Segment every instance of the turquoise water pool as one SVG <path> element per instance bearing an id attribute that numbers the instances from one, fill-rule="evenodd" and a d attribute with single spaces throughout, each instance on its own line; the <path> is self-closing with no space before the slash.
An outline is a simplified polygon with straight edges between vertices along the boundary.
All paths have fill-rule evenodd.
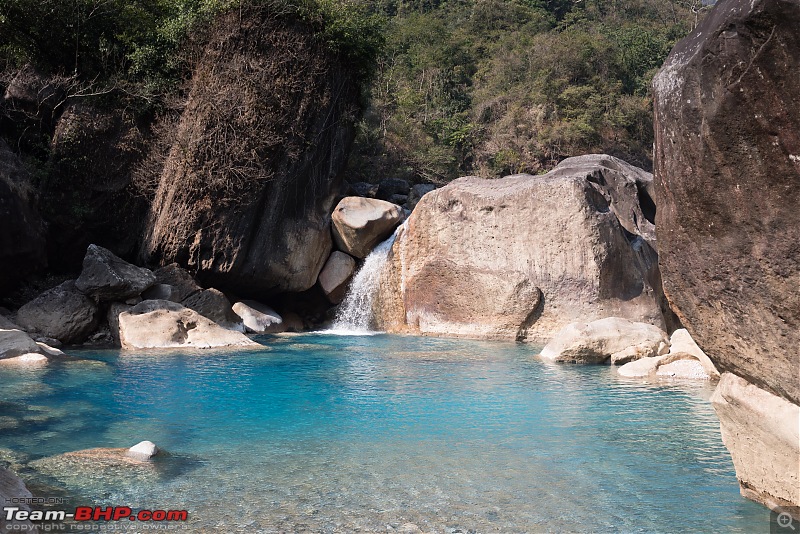
<path id="1" fill-rule="evenodd" d="M 120 355 L 118 351 L 83 351 L 77 354 L 98 362 L 62 364 L 45 370 L 0 371 L 0 448 L 29 455 L 18 463 L 74 450 L 98 447 L 126 447 L 147 438 L 172 454 L 160 460 L 157 475 L 142 479 L 121 472 L 42 474 L 28 467 L 24 475 L 32 484 L 65 490 L 73 502 L 151 509 L 189 509 L 192 532 L 391 532 L 415 525 L 425 532 L 769 532 L 767 510 L 740 497 L 731 460 L 722 443 L 707 384 L 655 384 L 622 379 L 608 366 L 547 365 L 535 358 L 536 348 L 523 345 L 428 338 L 305 334 L 262 338 L 267 350 L 243 352 Z"/>

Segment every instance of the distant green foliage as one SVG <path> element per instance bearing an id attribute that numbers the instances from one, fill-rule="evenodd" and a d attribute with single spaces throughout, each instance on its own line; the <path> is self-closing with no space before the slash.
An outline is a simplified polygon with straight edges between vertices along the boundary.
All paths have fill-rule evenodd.
<path id="1" fill-rule="evenodd" d="M 372 90 L 372 103 L 363 121 L 351 163 L 352 179 L 376 180 L 388 175 L 443 183 L 466 173 L 494 176 L 518 172 L 544 172 L 565 157 L 590 152 L 609 152 L 646 167 L 650 165 L 652 141 L 651 79 L 676 41 L 688 33 L 696 18 L 682 0 L 459 0 L 421 1 L 385 0 L 375 3 L 388 20 L 385 53 L 380 60 Z"/>

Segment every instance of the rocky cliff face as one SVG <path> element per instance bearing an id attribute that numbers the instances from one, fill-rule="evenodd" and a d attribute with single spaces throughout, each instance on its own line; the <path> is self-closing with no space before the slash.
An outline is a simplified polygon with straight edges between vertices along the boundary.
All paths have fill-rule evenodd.
<path id="1" fill-rule="evenodd" d="M 189 100 L 178 127 L 177 138 L 166 162 L 151 211 L 142 251 L 147 261 L 163 264 L 177 262 L 196 272 L 204 282 L 250 294 L 305 290 L 313 286 L 331 250 L 330 214 L 340 180 L 340 173 L 354 135 L 353 123 L 357 114 L 358 89 L 352 73 L 328 53 L 304 23 L 273 15 L 267 9 L 247 8 L 245 13 L 234 12 L 219 20 L 196 68 Z"/>
<path id="2" fill-rule="evenodd" d="M 797 405 L 800 401 L 800 351 L 800 226 L 797 215 L 800 205 L 800 41 L 800 0 L 729 0 L 718 4 L 696 31 L 675 47 L 655 80 L 655 185 L 659 208 L 656 219 L 664 293 L 692 336 L 718 367 L 746 380 L 727 379 L 728 388 L 717 397 L 716 404 L 742 487 L 761 502 L 798 503 L 798 442 L 787 448 L 773 432 L 755 432 L 741 421 L 763 419 L 749 399 L 759 387 L 762 394 Z M 777 463 L 765 471 L 758 456 L 779 449 L 793 453 L 793 473 L 783 472 Z M 797 426 L 796 420 L 762 422 L 764 427 Z M 758 462 L 758 476 L 745 466 Z M 772 413 L 777 419 L 792 410 Z"/>
<path id="3" fill-rule="evenodd" d="M 545 340 L 568 323 L 617 316 L 664 326 L 658 303 L 656 254 L 650 243 L 654 241 L 653 225 L 642 212 L 638 196 L 646 197 L 650 175 L 610 156 L 586 156 L 567 160 L 545 176 L 518 175 L 492 181 L 467 176 L 423 197 L 395 242 L 381 293 L 376 303 L 380 327 L 392 331 L 488 338 Z"/>
<path id="4" fill-rule="evenodd" d="M 21 162 L 4 141 L 0 140 L 0 229 L 0 293 L 11 289 L 23 276 L 42 270 L 47 264 L 45 241 L 45 226 L 38 212 L 34 207 L 34 189 Z"/>

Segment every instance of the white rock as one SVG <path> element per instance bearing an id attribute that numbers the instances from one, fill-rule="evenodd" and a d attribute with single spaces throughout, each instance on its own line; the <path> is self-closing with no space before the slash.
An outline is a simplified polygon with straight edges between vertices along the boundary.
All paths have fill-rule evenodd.
<path id="1" fill-rule="evenodd" d="M 548 360 L 564 362 L 601 363 L 613 357 L 617 360 L 645 358 L 657 355 L 662 343 L 666 342 L 666 333 L 659 328 L 650 324 L 634 322 L 623 318 L 611 317 L 587 323 L 570 323 L 558 332 L 552 340 L 542 349 L 541 357 Z"/>
<path id="2" fill-rule="evenodd" d="M 723 373 L 711 400 L 719 418 L 723 442 L 731 453 L 742 495 L 762 503 L 773 509 L 780 506 L 800 506 L 800 406 L 768 392 L 731 373 Z"/>
<path id="3" fill-rule="evenodd" d="M 402 221 L 405 216 L 400 206 L 382 200 L 359 197 L 345 197 L 337 205 L 332 215 L 333 233 L 334 241 L 339 249 L 357 258 L 365 258 L 376 245 L 387 238 Z"/>
<path id="4" fill-rule="evenodd" d="M 160 453 L 158 448 L 152 441 L 142 441 L 127 450 L 126 455 L 132 458 L 143 460 L 148 460 Z"/>
<path id="5" fill-rule="evenodd" d="M 146 300 L 127 311 L 121 312 L 118 317 L 120 342 L 123 349 L 174 348 L 207 348 L 233 346 L 260 346 L 240 332 L 225 329 L 194 311 L 174 302 L 162 300 Z"/>
<path id="6" fill-rule="evenodd" d="M 710 376 L 706 372 L 703 366 L 698 360 L 692 359 L 682 359 L 667 363 L 659 364 L 656 371 L 656 375 L 660 377 L 666 377 L 682 379 L 692 379 L 709 380 Z"/>
<path id="7" fill-rule="evenodd" d="M 36 353 L 27 353 L 22 355 L 10 358 L 0 359 L 0 365 L 42 365 L 47 363 L 48 361 L 47 357 L 42 354 Z"/>
<path id="8" fill-rule="evenodd" d="M 627 363 L 617 368 L 617 372 L 622 376 L 629 378 L 641 378 L 649 376 L 657 369 L 659 363 L 663 358 L 663 356 L 657 356 L 655 357 L 647 357 Z"/>
<path id="9" fill-rule="evenodd" d="M 700 362 L 708 376 L 715 379 L 719 378 L 720 374 L 711 360 L 697 344 L 686 329 L 679 329 L 674 332 L 670 338 L 670 343 L 669 354 L 674 355 L 683 354 L 688 355 Z"/>
<path id="10" fill-rule="evenodd" d="M 234 304 L 232 308 L 234 312 L 241 318 L 244 325 L 248 331 L 255 333 L 280 333 L 286 330 L 282 317 L 274 310 L 265 304 L 250 300 L 245 300 Z"/>

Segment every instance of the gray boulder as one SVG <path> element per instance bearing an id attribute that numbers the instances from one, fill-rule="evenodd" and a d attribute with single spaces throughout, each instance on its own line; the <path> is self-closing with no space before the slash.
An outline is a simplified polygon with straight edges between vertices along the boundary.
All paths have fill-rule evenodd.
<path id="1" fill-rule="evenodd" d="M 75 281 L 68 281 L 43 293 L 20 308 L 17 313 L 16 320 L 20 327 L 29 332 L 35 332 L 50 338 L 54 338 L 66 344 L 81 342 L 97 327 L 97 318 L 98 308 L 93 301 L 77 289 Z"/>
<path id="2" fill-rule="evenodd" d="M 119 321 L 119 314 L 129 311 L 135 306 L 124 303 L 115 302 L 110 304 L 107 314 L 107 321 L 111 337 L 113 342 L 116 346 L 120 346 Z"/>
<path id="3" fill-rule="evenodd" d="M 373 198 L 375 198 L 378 189 L 378 185 L 372 184 L 365 182 L 356 182 L 350 184 L 350 193 L 354 196 Z"/>
<path id="4" fill-rule="evenodd" d="M 201 315 L 223 327 L 229 329 L 244 332 L 244 326 L 241 319 L 232 309 L 231 303 L 225 295 L 217 289 L 212 288 L 199 291 L 186 298 L 182 303 L 184 306 L 197 312 Z"/>
<path id="5" fill-rule="evenodd" d="M 147 300 L 126 311 L 119 314 L 119 330 L 120 342 L 123 349 L 180 348 L 208 348 L 237 346 L 242 347 L 260 346 L 241 333 L 225 329 L 194 311 L 174 302 L 159 300 Z"/>
<path id="6" fill-rule="evenodd" d="M 410 210 L 414 209 L 424 195 L 436 189 L 436 187 L 432 184 L 415 184 L 411 189 L 405 206 Z"/>
<path id="7" fill-rule="evenodd" d="M 75 286 L 83 293 L 101 301 L 122 300 L 140 295 L 144 291 L 157 282 L 155 275 L 148 269 L 137 267 L 121 259 L 106 249 L 93 244 L 88 247 L 83 263 L 83 268 L 79 277 L 75 282 Z"/>
<path id="8" fill-rule="evenodd" d="M 328 259 L 319 276 L 319 284 L 326 296 L 332 304 L 338 304 L 344 299 L 348 284 L 354 273 L 356 266 L 356 260 L 347 254 L 339 251 L 333 251 Z"/>
<path id="9" fill-rule="evenodd" d="M 380 181 L 376 194 L 376 198 L 387 201 L 391 201 L 391 198 L 397 195 L 407 196 L 410 192 L 411 186 L 409 182 L 405 180 L 397 178 L 388 178 Z"/>
<path id="10" fill-rule="evenodd" d="M 336 207 L 332 215 L 334 241 L 340 250 L 360 259 L 364 259 L 376 245 L 387 238 L 402 221 L 404 217 L 402 209 L 397 205 L 380 200 L 357 197 L 344 197 Z"/>
<path id="11" fill-rule="evenodd" d="M 157 283 L 170 286 L 170 298 L 164 300 L 171 300 L 175 302 L 181 302 L 196 292 L 202 289 L 189 272 L 181 267 L 176 262 L 154 270 Z"/>

